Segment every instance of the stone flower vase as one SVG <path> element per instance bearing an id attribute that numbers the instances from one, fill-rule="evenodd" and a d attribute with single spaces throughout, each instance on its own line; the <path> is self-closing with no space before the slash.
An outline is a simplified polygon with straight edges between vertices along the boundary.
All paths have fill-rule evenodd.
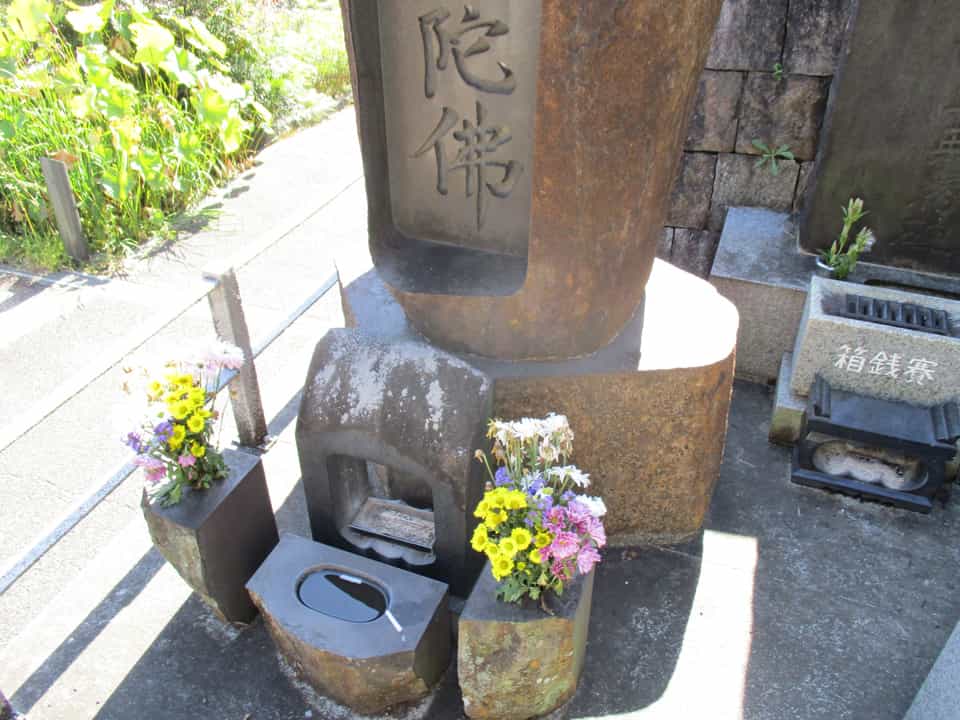
<path id="1" fill-rule="evenodd" d="M 458 637 L 458 674 L 466 715 L 476 719 L 523 720 L 544 715 L 558 708 L 573 696 L 583 667 L 591 606 L 594 573 L 579 577 L 568 585 L 562 596 L 553 598 L 546 604 L 554 614 L 550 615 L 536 604 L 519 605 L 500 601 L 495 594 L 496 584 L 488 562 L 467 601 L 459 622 Z"/>
<path id="2" fill-rule="evenodd" d="M 207 490 L 186 490 L 180 503 L 167 508 L 150 501 L 144 491 L 141 504 L 153 544 L 195 592 L 226 622 L 249 623 L 258 613 L 245 588 L 246 583 L 278 542 L 279 537 L 260 458 L 245 452 L 226 450 L 223 457 L 229 469 L 228 477 Z"/>

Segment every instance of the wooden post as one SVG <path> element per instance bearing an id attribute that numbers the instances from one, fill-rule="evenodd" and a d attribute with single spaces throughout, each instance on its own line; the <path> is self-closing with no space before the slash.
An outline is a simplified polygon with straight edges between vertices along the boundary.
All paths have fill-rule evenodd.
<path id="1" fill-rule="evenodd" d="M 239 371 L 239 376 L 230 383 L 229 390 L 241 445 L 253 448 L 263 443 L 267 434 L 267 426 L 261 399 L 251 343 L 242 307 L 237 279 L 232 267 L 221 272 L 205 273 L 208 278 L 218 282 L 208 297 L 215 329 L 220 337 L 241 349 L 244 359 L 244 365 Z"/>
<path id="2" fill-rule="evenodd" d="M 58 229 L 68 254 L 77 261 L 86 261 L 89 257 L 89 248 L 81 226 L 79 214 L 65 164 L 55 159 L 45 157 L 40 159 L 41 168 L 45 179 L 51 204 L 53 208 Z"/>

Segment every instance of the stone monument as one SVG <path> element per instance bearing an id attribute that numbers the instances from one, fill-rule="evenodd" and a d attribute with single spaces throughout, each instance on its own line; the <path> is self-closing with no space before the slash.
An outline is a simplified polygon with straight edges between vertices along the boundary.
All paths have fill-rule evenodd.
<path id="1" fill-rule="evenodd" d="M 831 242 L 840 223 L 839 209 L 851 196 L 862 197 L 870 213 L 869 224 L 879 237 L 869 261 L 933 272 L 960 273 L 960 125 L 960 14 L 954 0 L 860 0 L 832 92 L 812 191 L 801 230 L 801 246 L 815 253 Z"/>
<path id="2" fill-rule="evenodd" d="M 476 521 L 470 512 L 483 489 L 482 465 L 473 460 L 488 418 L 566 414 L 577 435 L 577 465 L 588 471 L 610 510 L 604 521 L 612 544 L 682 541 L 699 531 L 719 473 L 733 378 L 737 328 L 737 311 L 706 282 L 655 258 L 690 110 L 722 0 L 486 0 L 465 4 L 442 0 L 342 0 L 365 173 L 368 220 L 365 234 L 347 243 L 337 261 L 347 330 L 333 331 L 319 343 L 307 377 L 296 437 L 314 539 L 445 581 L 456 596 L 466 594 L 476 573 L 473 557 L 462 554 Z"/>

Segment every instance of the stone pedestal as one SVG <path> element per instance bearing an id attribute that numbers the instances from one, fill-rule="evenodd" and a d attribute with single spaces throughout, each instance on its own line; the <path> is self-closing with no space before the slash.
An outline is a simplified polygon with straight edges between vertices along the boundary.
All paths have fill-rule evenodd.
<path id="1" fill-rule="evenodd" d="M 186 490 L 180 503 L 166 508 L 148 501 L 145 493 L 141 504 L 153 543 L 164 557 L 222 620 L 229 622 L 251 622 L 257 611 L 243 587 L 278 542 L 278 533 L 260 457 L 243 452 L 227 450 L 223 453 L 229 472 L 228 477 L 207 490 Z"/>
<path id="2" fill-rule="evenodd" d="M 550 599 L 547 604 L 553 614 L 548 614 L 535 603 L 525 606 L 502 602 L 495 597 L 496 584 L 487 565 L 476 584 L 460 618 L 458 636 L 458 674 L 466 713 L 470 718 L 496 720 L 523 720 L 548 714 L 570 699 L 575 692 L 584 661 L 593 589 L 593 573 L 579 577 L 567 587 L 562 596 Z"/>
<path id="3" fill-rule="evenodd" d="M 309 685 L 362 714 L 378 714 L 393 705 L 422 698 L 437 683 L 449 664 L 451 649 L 450 617 L 446 584 L 285 533 L 280 542 L 246 586 L 282 656 Z M 377 585 L 389 598 L 384 614 L 368 622 L 353 622 L 307 607 L 298 596 L 298 587 L 307 573 L 328 568 Z"/>
<path id="4" fill-rule="evenodd" d="M 566 413 L 576 434 L 576 464 L 592 474 L 592 491 L 604 496 L 609 510 L 605 523 L 611 544 L 672 543 L 687 539 L 699 531 L 720 470 L 734 370 L 737 327 L 737 311 L 710 284 L 659 259 L 654 265 L 643 306 L 613 343 L 584 358 L 552 362 L 516 362 L 491 360 L 468 355 L 460 357 L 493 379 L 495 417 L 542 416 L 549 412 Z M 418 337 L 361 250 L 338 258 L 344 310 L 348 323 L 391 343 L 408 342 Z"/>

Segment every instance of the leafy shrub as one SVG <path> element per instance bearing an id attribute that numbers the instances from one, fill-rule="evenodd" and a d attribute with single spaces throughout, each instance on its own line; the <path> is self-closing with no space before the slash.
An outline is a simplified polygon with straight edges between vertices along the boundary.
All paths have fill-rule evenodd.
<path id="1" fill-rule="evenodd" d="M 165 217 L 187 206 L 243 161 L 256 131 L 269 126 L 271 115 L 250 90 L 230 77 L 225 44 L 198 18 L 119 7 L 111 0 L 71 9 L 47 0 L 12 0 L 0 25 L 0 259 L 53 268 L 66 262 L 47 202 L 38 158 L 51 155 L 67 162 L 84 229 L 93 250 L 116 254 L 165 227 Z"/>

